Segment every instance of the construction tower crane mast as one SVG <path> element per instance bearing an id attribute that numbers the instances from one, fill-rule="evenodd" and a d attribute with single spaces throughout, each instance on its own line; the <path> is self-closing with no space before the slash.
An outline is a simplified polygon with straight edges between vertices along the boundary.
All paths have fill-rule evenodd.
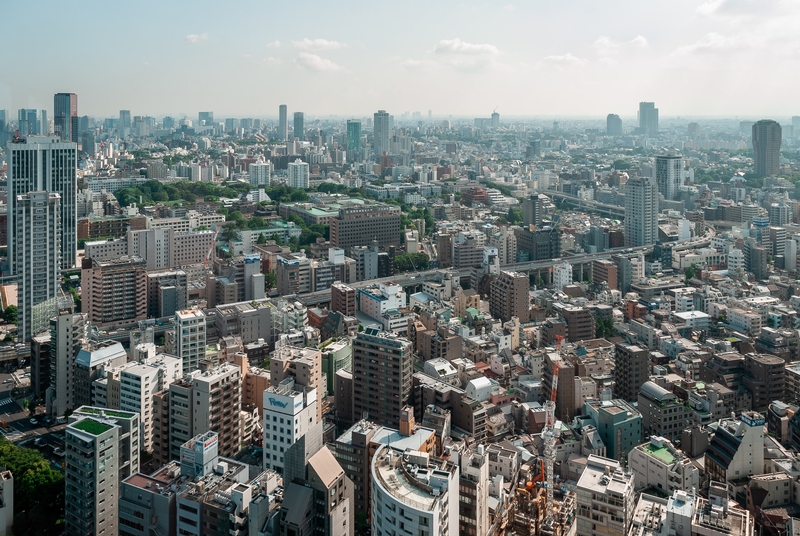
<path id="1" fill-rule="evenodd" d="M 545 424 L 542 434 L 544 445 L 544 454 L 546 469 L 546 519 L 551 516 L 554 508 L 553 493 L 555 482 L 554 473 L 555 451 L 555 447 L 561 424 L 555 419 L 555 415 L 558 381 L 559 367 L 559 361 L 555 360 L 553 364 L 553 376 L 550 394 L 550 399 L 545 404 L 545 413 L 546 417 Z M 560 359 L 563 340 L 563 336 L 556 336 L 556 352 Z"/>

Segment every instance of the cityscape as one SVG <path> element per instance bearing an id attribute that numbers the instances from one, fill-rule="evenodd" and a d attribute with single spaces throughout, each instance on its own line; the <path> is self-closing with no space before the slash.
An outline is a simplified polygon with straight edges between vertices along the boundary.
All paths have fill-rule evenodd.
<path id="1" fill-rule="evenodd" d="M 60 50 L 49 35 L 1 61 L 0 110 L 0 535 L 137 536 L 800 536 L 800 114 L 786 80 L 732 83 L 733 72 L 759 77 L 770 67 L 791 70 L 792 26 L 800 12 L 782 2 L 681 1 L 662 20 L 676 30 L 667 37 L 652 19 L 637 34 L 621 8 L 587 7 L 564 38 L 509 35 L 534 13 L 529 5 L 448 5 L 457 33 L 429 39 L 430 19 L 394 41 L 369 43 L 375 22 L 352 7 L 310 6 L 334 28 L 249 31 L 266 8 L 250 4 L 237 32 L 222 32 L 233 16 L 207 5 L 186 9 L 189 22 L 167 27 L 162 19 L 140 29 L 141 49 L 128 51 L 123 31 L 114 45 L 89 32 L 72 50 Z M 683 61 L 687 88 L 644 85 L 645 55 L 671 73 Z M 102 24 L 122 14 L 53 5 L 40 30 L 80 15 Z M 74 60 L 75 72 L 32 73 L 45 55 Z M 539 7 L 537 24 L 563 25 L 564 6 Z M 191 79 L 182 64 L 205 59 L 202 76 Z M 23 17 L 25 7 L 8 5 L 9 20 Z M 123 27 L 139 27 L 143 13 L 132 13 Z M 540 83 L 527 98 L 519 86 Z M 775 58 L 756 54 L 769 45 Z"/>

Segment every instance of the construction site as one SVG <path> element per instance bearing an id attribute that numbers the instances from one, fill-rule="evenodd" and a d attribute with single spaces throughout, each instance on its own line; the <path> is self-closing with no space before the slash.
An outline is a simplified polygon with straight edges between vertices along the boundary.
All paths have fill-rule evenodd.
<path id="1" fill-rule="evenodd" d="M 506 534 L 517 536 L 543 535 L 548 536 L 570 536 L 576 534 L 575 514 L 576 508 L 576 494 L 565 486 L 558 487 L 554 468 L 556 455 L 555 449 L 562 426 L 561 422 L 556 420 L 555 414 L 559 369 L 559 362 L 555 360 L 554 365 L 552 386 L 549 400 L 545 402 L 545 424 L 542 433 L 543 455 L 539 457 L 538 464 L 533 464 L 528 470 L 528 474 L 522 477 L 509 513 L 509 527 Z M 560 355 L 563 337 L 557 337 L 556 352 Z"/>

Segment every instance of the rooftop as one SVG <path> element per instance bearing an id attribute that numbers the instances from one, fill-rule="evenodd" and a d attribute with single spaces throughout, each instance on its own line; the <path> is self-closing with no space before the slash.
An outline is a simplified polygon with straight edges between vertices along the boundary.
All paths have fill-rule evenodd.
<path id="1" fill-rule="evenodd" d="M 112 428 L 112 426 L 98 421 L 91 418 L 85 418 L 71 424 L 71 427 L 78 429 L 93 435 L 98 436 L 104 433 Z"/>

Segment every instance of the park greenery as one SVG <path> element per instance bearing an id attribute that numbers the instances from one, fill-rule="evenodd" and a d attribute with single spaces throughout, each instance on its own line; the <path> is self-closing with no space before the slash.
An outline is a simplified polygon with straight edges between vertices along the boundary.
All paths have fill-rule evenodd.
<path id="1" fill-rule="evenodd" d="M 429 265 L 429 258 L 427 254 L 423 253 L 407 253 L 394 256 L 394 267 L 396 272 L 420 271 L 427 270 Z"/>
<path id="2" fill-rule="evenodd" d="M 52 468 L 49 462 L 36 450 L 18 447 L 4 438 L 0 438 L 0 465 L 11 471 L 14 477 L 14 535 L 55 535 L 63 533 L 64 501 L 65 487 L 63 473 Z"/>

